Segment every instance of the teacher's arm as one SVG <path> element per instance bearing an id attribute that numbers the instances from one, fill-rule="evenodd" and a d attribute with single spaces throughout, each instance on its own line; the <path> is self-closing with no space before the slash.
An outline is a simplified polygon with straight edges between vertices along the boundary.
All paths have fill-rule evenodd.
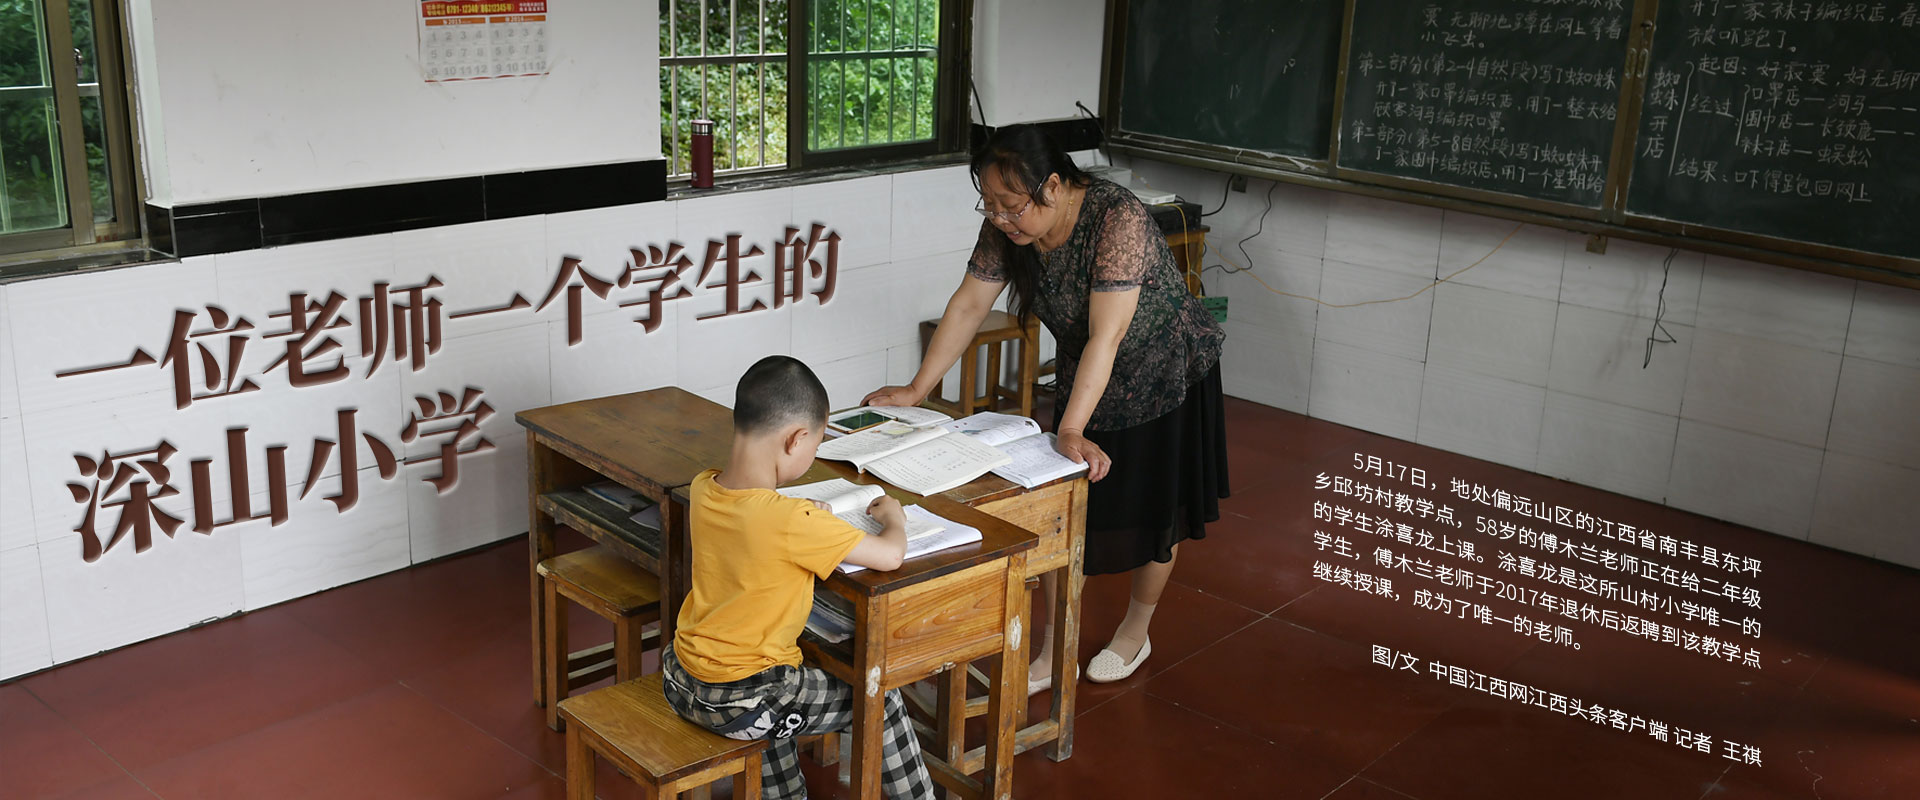
<path id="1" fill-rule="evenodd" d="M 967 275 L 949 300 L 915 378 L 906 386 L 886 386 L 867 395 L 862 401 L 863 405 L 892 406 L 916 406 L 938 388 L 943 378 L 965 351 L 1006 284 L 1002 282 L 994 282 Z"/>
<path id="2" fill-rule="evenodd" d="M 1136 287 L 1122 291 L 1096 291 L 1091 293 L 1089 304 L 1089 340 L 1080 357 L 1070 402 L 1062 415 L 1055 448 L 1075 462 L 1089 464 L 1089 480 L 1098 481 L 1106 476 L 1112 461 L 1096 444 L 1085 438 L 1084 431 L 1106 388 L 1120 344 L 1129 327 L 1137 305 L 1140 289 Z"/>

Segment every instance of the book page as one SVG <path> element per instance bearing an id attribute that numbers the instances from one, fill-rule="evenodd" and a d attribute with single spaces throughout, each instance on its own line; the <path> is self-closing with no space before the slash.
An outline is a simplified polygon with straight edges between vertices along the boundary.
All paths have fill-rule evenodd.
<path id="1" fill-rule="evenodd" d="M 1010 463 L 992 469 L 994 473 L 1026 488 L 1032 488 L 1059 478 L 1085 471 L 1088 467 L 1083 463 L 1077 463 L 1056 451 L 1052 434 L 1042 434 L 1021 439 L 1002 446 L 1000 450 L 1011 459 Z"/>
<path id="2" fill-rule="evenodd" d="M 937 438 L 871 463 L 871 472 L 903 489 L 923 495 L 935 494 L 961 485 L 1010 460 L 997 449 L 964 435 L 935 430 L 942 434 Z"/>
<path id="3" fill-rule="evenodd" d="M 862 408 L 888 417 L 914 427 L 924 427 L 950 422 L 953 418 L 942 412 L 915 406 L 866 406 Z"/>
<path id="4" fill-rule="evenodd" d="M 868 505 L 885 493 L 880 486 L 855 484 L 844 479 L 833 479 L 824 481 L 782 488 L 776 491 L 785 496 L 828 503 L 833 514 L 850 525 L 872 535 L 880 535 L 885 527 L 867 512 Z M 919 521 L 909 513 L 905 532 L 909 538 L 931 532 L 927 523 Z"/>
<path id="5" fill-rule="evenodd" d="M 889 422 L 869 429 L 825 442 L 817 450 L 816 457 L 849 462 L 862 471 L 873 461 L 904 450 L 917 444 L 942 436 L 945 432 L 937 428 L 917 429 L 898 422 Z"/>
<path id="6" fill-rule="evenodd" d="M 833 479 L 782 488 L 777 492 L 785 496 L 825 502 L 836 516 L 852 511 L 863 512 L 871 502 L 884 494 L 884 490 L 877 486 L 855 484 L 844 479 Z"/>
<path id="7" fill-rule="evenodd" d="M 909 559 L 946 549 L 979 541 L 984 537 L 978 529 L 958 523 L 935 514 L 918 505 L 906 507 L 908 519 L 908 542 L 905 558 Z M 865 567 L 844 563 L 839 568 L 846 573 L 858 572 Z M 915 535 L 916 529 L 924 532 Z"/>
<path id="8" fill-rule="evenodd" d="M 1031 418 L 992 412 L 980 412 L 962 419 L 953 421 L 942 426 L 946 430 L 967 435 L 989 446 L 1000 446 L 1041 432 L 1039 425 Z"/>

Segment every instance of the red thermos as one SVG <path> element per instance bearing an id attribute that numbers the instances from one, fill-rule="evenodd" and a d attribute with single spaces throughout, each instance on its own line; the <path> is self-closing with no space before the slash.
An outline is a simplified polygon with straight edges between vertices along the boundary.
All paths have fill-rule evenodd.
<path id="1" fill-rule="evenodd" d="M 713 122 L 709 120 L 693 120 L 691 138 L 691 178 L 690 185 L 695 188 L 710 188 L 714 185 L 713 180 Z"/>

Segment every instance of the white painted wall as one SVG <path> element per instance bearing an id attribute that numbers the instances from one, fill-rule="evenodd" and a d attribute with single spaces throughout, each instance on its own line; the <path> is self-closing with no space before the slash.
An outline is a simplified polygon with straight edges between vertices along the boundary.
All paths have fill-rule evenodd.
<path id="1" fill-rule="evenodd" d="M 910 380 L 919 363 L 918 321 L 937 317 L 960 279 L 974 239 L 974 192 L 962 166 L 816 185 L 473 224 L 246 252 L 0 286 L 0 679 L 336 586 L 525 532 L 525 433 L 512 419 L 517 410 L 675 384 L 729 405 L 739 373 L 763 355 L 788 352 L 808 362 L 822 378 L 836 407 L 854 406 L 867 390 Z M 357 301 L 382 280 L 397 288 L 439 278 L 444 314 L 504 305 L 517 294 L 539 304 L 565 256 L 578 257 L 594 275 L 616 277 L 630 260 L 629 248 L 680 241 L 701 261 L 707 241 L 735 232 L 768 251 L 788 224 L 825 223 L 843 236 L 836 297 L 726 318 L 698 320 L 723 305 L 717 289 L 666 305 L 661 327 L 649 334 L 619 302 L 645 297 L 643 285 L 585 299 L 582 342 L 569 345 L 566 303 L 444 322 L 445 342 L 420 371 L 390 360 L 377 368 L 359 354 Z M 340 487 L 338 460 L 327 461 L 316 491 L 300 500 L 316 439 L 338 439 L 337 410 L 357 408 L 357 432 L 377 436 L 403 458 L 432 451 L 405 445 L 399 434 L 416 397 L 479 387 L 496 413 L 480 427 L 497 449 L 462 458 L 460 483 L 443 496 L 423 479 L 439 474 L 437 465 L 404 466 L 393 479 L 381 479 L 364 437 L 358 444 L 359 505 L 342 514 L 324 499 Z M 179 451 L 167 463 L 179 495 L 159 501 L 160 508 L 188 521 L 171 539 L 158 533 L 145 554 L 124 540 L 93 564 L 83 561 L 77 527 L 87 507 L 70 496 L 68 483 L 87 485 L 74 456 L 152 449 L 162 437 Z M 260 383 L 261 391 L 175 407 L 169 370 L 155 365 L 58 380 L 57 371 L 126 362 L 135 348 L 163 351 L 176 309 L 204 312 L 209 303 L 254 323 L 239 373 Z M 286 444 L 291 506 L 288 524 L 245 523 L 204 535 L 192 532 L 190 460 L 210 458 L 218 520 L 229 519 L 225 430 L 246 426 L 253 510 L 267 508 L 266 448 Z M 352 377 L 326 386 L 295 388 L 266 364 L 284 352 L 285 318 L 273 319 L 294 291 L 350 298 L 340 340 Z M 225 365 L 227 337 L 213 337 L 214 349 Z"/>
<path id="2" fill-rule="evenodd" d="M 1078 101 L 1100 114 L 1101 61 L 1104 48 L 1105 3 L 1100 0 L 976 0 L 974 26 L 974 80 L 981 97 L 986 124 L 992 126 L 1070 118 L 1080 114 L 1074 103 Z"/>
<path id="3" fill-rule="evenodd" d="M 1900 564 L 1920 567 L 1920 544 L 1911 521 L 1920 517 L 1920 418 L 1913 413 L 1920 390 L 1920 292 L 1680 250 L 1665 289 L 1665 328 L 1678 343 L 1656 345 L 1650 366 L 1641 367 L 1659 296 L 1666 249 L 1615 239 L 1604 256 L 1586 252 L 1584 235 L 1528 225 L 1501 246 L 1516 224 L 1480 216 L 1282 184 L 1274 189 L 1263 232 L 1245 245 L 1254 275 L 1206 272 L 1207 292 L 1231 298 L 1223 374 L 1229 395 Z M 1248 193 L 1233 193 L 1211 223 L 1209 264 L 1246 263 L 1235 243 L 1259 229 L 1269 183 L 1251 180 Z M 1222 195 L 1224 175 L 1134 158 L 1135 174 L 1213 208 Z M 1336 304 L 1400 297 L 1491 254 L 1486 261 L 1414 300 L 1340 310 L 1278 295 L 1263 286 Z"/>
<path id="4" fill-rule="evenodd" d="M 243 0 L 135 0 L 130 13 L 144 133 L 143 152 L 155 202 L 183 204 L 439 178 L 653 158 L 659 155 L 657 8 L 647 3 L 583 0 L 555 3 L 548 17 L 552 72 L 546 76 L 427 84 L 419 62 L 417 3 L 352 0 L 323 4 L 260 3 Z"/>

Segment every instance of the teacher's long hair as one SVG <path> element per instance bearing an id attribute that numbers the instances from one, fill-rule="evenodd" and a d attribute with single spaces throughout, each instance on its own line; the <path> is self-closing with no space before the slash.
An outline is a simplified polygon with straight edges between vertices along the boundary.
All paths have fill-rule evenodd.
<path id="1" fill-rule="evenodd" d="M 988 167 L 998 166 L 1002 179 L 1025 190 L 1036 205 L 1049 206 L 1044 196 L 1044 185 L 1049 176 L 1058 175 L 1064 185 L 1089 186 L 1093 179 L 1078 167 L 1052 138 L 1034 125 L 1016 124 L 998 128 L 971 159 L 971 174 L 977 190 L 981 189 L 981 176 Z M 1002 235 L 999 241 L 1012 293 L 1009 307 L 1024 325 L 1030 319 L 1035 302 L 1037 279 L 1040 268 L 1038 251 L 1032 245 L 1018 246 Z"/>

